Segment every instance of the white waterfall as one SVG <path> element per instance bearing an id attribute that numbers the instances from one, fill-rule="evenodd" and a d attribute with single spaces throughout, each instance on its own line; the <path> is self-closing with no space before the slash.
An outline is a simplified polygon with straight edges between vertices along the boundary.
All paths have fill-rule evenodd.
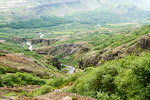
<path id="1" fill-rule="evenodd" d="M 27 44 L 29 50 L 32 51 L 33 47 L 32 48 L 31 42 L 27 42 L 26 44 Z"/>

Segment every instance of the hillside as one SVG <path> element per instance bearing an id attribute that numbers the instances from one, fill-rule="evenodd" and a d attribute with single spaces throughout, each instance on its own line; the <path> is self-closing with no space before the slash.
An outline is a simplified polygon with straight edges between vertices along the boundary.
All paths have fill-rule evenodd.
<path id="1" fill-rule="evenodd" d="M 72 97 L 76 94 L 78 94 L 77 98 L 83 100 L 89 99 L 93 100 L 93 98 L 99 99 L 106 98 L 113 99 L 126 98 L 136 98 L 136 100 L 147 100 L 147 92 L 143 92 L 146 96 L 136 92 L 135 88 L 139 88 L 144 91 L 148 90 L 148 78 L 142 78 L 148 75 L 143 72 L 143 70 L 148 73 L 149 73 L 148 64 L 150 63 L 146 63 L 149 59 L 149 39 L 150 27 L 149 25 L 141 27 L 130 24 L 121 24 L 117 25 L 105 26 L 97 29 L 97 28 L 88 32 L 84 32 L 78 36 L 79 35 L 64 33 L 63 37 L 57 36 L 52 37 L 49 39 L 39 39 L 39 34 L 32 33 L 32 35 L 28 37 L 21 37 L 25 35 L 24 33 L 18 34 L 14 32 L 17 31 L 13 29 L 14 33 L 1 33 L 1 40 L 7 40 L 5 41 L 1 41 L 0 46 L 1 46 L 0 61 L 0 67 L 1 73 L 0 82 L 0 86 L 6 88 L 0 88 L 1 93 L 2 93 L 0 98 L 16 98 L 20 99 L 23 95 L 25 100 L 32 98 L 33 100 L 38 96 L 44 99 L 44 97 L 51 98 L 51 97 L 56 98 L 53 95 L 58 88 L 57 96 L 61 98 L 62 94 L 64 98 L 68 96 Z M 71 65 L 76 67 L 75 73 L 71 75 L 66 73 L 67 71 L 65 70 L 66 64 Z M 33 44 L 33 51 L 29 51 L 26 45 L 26 41 L 31 41 L 31 44 Z M 122 90 L 121 86 L 127 84 L 133 84 L 132 91 L 125 86 L 126 91 Z M 38 49 L 42 50 L 43 48 L 47 48 L 48 53 L 43 51 L 39 53 Z M 130 75 L 135 77 L 135 80 L 131 81 L 129 79 Z M 126 84 L 121 84 L 120 81 L 125 81 L 124 79 L 128 80 Z M 142 74 L 133 73 L 138 71 L 139 69 Z M 82 71 L 78 68 L 85 69 Z M 142 66 L 148 66 L 144 68 L 144 70 Z M 123 74 L 125 78 L 121 78 Z M 26 91 L 22 91 L 25 87 Z M 135 66 L 139 67 L 136 70 Z M 14 88 L 9 88 L 10 85 Z M 97 83 L 94 81 L 99 80 Z M 86 98 L 88 97 L 94 97 L 92 98 Z M 60 92 L 61 88 L 63 91 Z M 105 32 L 103 34 L 100 32 Z M 48 42 L 48 40 L 53 42 Z M 128 85 L 130 89 L 130 87 L 132 86 Z M 50 57 L 52 56 L 57 58 Z M 124 73 L 121 72 L 124 70 Z M 131 94 L 135 93 L 136 95 Z M 23 31 L 27 31 L 26 29 Z M 48 33 L 44 35 L 48 35 Z M 64 64 L 64 66 L 60 65 Z M 134 88 L 135 82 L 136 84 Z M 35 39 L 33 38 L 38 37 Z M 73 38 L 70 37 L 73 36 Z"/>
<path id="2" fill-rule="evenodd" d="M 76 100 L 149 100 L 150 96 L 150 20 L 150 4 L 149 0 L 71 0 L 0 0 L 0 100 Z"/>

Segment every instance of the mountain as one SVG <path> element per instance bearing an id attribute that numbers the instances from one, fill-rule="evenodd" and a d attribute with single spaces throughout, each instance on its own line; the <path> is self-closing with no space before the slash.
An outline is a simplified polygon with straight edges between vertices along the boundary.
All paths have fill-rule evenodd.
<path id="1" fill-rule="evenodd" d="M 81 23 L 91 23 L 96 22 L 103 23 L 124 22 L 134 20 L 134 22 L 139 20 L 149 19 L 150 17 L 149 5 L 150 3 L 148 0 L 132 0 L 128 1 L 124 0 L 54 0 L 13 0 L 9 1 L 1 0 L 0 3 L 0 18 L 1 18 L 0 22 L 3 23 L 21 20 L 40 19 L 44 17 L 48 18 L 49 19 L 57 17 L 61 18 L 65 18 L 70 19 L 74 21 L 78 21 L 82 20 Z"/>

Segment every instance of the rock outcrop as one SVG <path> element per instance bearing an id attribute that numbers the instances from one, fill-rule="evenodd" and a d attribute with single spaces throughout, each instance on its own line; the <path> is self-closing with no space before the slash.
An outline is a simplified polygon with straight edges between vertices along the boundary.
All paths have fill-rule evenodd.
<path id="1" fill-rule="evenodd" d="M 120 46 L 114 49 L 108 48 L 106 48 L 102 51 L 96 53 L 90 56 L 82 58 L 79 62 L 79 68 L 82 69 L 86 68 L 87 67 L 95 66 L 103 64 L 105 61 L 115 60 L 116 59 L 120 59 L 124 57 L 128 54 L 132 53 L 136 47 L 137 44 L 130 46 L 129 46 L 125 44 L 125 45 Z"/>
<path id="2" fill-rule="evenodd" d="M 139 42 L 139 46 L 144 49 L 149 49 L 150 47 L 150 34 L 149 34 L 147 35 L 146 35 L 140 38 Z"/>
<path id="3" fill-rule="evenodd" d="M 48 54 L 52 56 L 55 56 L 62 55 L 62 57 L 64 57 L 72 55 L 78 52 L 85 52 L 89 51 L 89 48 L 86 47 L 82 44 L 65 44 L 56 46 L 51 47 L 47 47 L 34 50 L 40 54 L 44 54 L 48 55 Z"/>
<path id="4" fill-rule="evenodd" d="M 58 41 L 57 39 L 32 39 L 30 40 L 32 45 L 40 44 L 44 46 L 49 46 L 49 45 L 54 43 Z"/>
<path id="5" fill-rule="evenodd" d="M 60 62 L 59 62 L 58 58 L 54 57 L 51 59 L 51 61 L 52 65 L 58 69 L 59 70 L 61 70 L 62 67 Z"/>
<path id="6" fill-rule="evenodd" d="M 24 43 L 28 41 L 32 42 L 31 43 L 31 45 L 35 45 L 40 44 L 43 46 L 48 46 L 58 41 L 58 39 L 32 39 L 21 37 L 13 37 L 13 40 L 17 41 L 19 43 Z"/>

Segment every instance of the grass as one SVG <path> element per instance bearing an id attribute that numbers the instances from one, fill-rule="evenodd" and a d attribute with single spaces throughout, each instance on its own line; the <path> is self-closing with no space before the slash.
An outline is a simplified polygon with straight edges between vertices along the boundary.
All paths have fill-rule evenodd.
<path id="1" fill-rule="evenodd" d="M 13 86 L 28 85 L 40 85 L 45 84 L 45 81 L 41 79 L 38 77 L 34 76 L 31 74 L 18 72 L 16 73 L 11 74 L 13 73 L 9 74 L 11 73 L 6 73 L 6 74 L 0 77 L 1 79 L 1 83 L 0 81 L 1 86 Z"/>
<path id="2" fill-rule="evenodd" d="M 37 54 L 36 52 L 32 52 L 28 50 L 28 49 L 24 47 L 20 44 L 15 43 L 11 42 L 13 43 L 1 44 L 0 43 L 0 48 L 1 50 L 5 50 L 9 52 L 16 53 L 21 53 L 28 57 L 33 58 L 38 60 L 42 59 L 42 55 Z M 1 55 L 2 55 L 2 54 L 1 53 Z"/>

